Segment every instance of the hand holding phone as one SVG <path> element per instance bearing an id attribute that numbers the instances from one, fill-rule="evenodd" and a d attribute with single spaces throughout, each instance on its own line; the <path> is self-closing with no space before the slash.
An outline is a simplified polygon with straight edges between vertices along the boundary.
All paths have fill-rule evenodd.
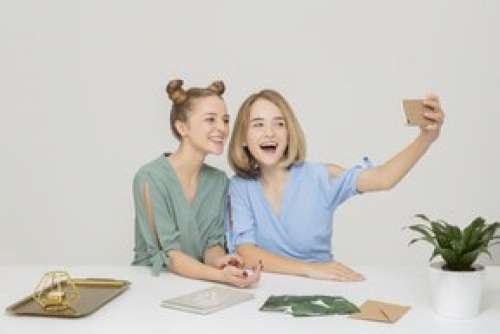
<path id="1" fill-rule="evenodd" d="M 432 109 L 423 104 L 423 99 L 405 99 L 402 103 L 403 110 L 405 114 L 406 122 L 407 126 L 415 126 L 424 127 L 433 123 L 432 121 L 424 117 L 424 113 L 429 112 L 433 112 L 433 109 Z"/>

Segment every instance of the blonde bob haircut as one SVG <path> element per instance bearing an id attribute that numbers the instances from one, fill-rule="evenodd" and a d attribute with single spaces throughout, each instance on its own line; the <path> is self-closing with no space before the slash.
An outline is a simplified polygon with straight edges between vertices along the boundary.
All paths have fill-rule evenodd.
<path id="1" fill-rule="evenodd" d="M 306 153 L 306 146 L 303 132 L 289 104 L 283 96 L 276 91 L 267 89 L 251 95 L 242 104 L 237 115 L 229 146 L 228 158 L 230 166 L 237 175 L 247 179 L 254 179 L 260 176 L 259 166 L 247 148 L 244 144 L 246 140 L 247 132 L 250 120 L 250 114 L 252 106 L 257 100 L 262 99 L 269 101 L 278 107 L 282 112 L 288 132 L 288 145 L 280 162 L 280 166 L 287 168 L 304 161 Z"/>

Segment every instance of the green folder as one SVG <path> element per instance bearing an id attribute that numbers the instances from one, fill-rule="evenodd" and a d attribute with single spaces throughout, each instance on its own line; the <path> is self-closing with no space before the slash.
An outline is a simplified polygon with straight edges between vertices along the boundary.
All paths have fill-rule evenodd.
<path id="1" fill-rule="evenodd" d="M 308 296 L 282 295 L 277 296 L 270 296 L 259 310 L 264 311 L 284 312 L 298 317 L 313 316 L 336 315 L 343 315 L 359 313 L 360 311 L 357 306 L 344 298 L 339 296 L 314 295 Z"/>

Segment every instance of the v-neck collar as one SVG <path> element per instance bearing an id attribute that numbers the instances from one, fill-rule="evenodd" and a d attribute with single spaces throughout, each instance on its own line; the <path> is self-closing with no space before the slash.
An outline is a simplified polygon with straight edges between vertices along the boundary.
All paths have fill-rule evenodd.
<path id="1" fill-rule="evenodd" d="M 290 189 L 294 181 L 294 170 L 296 169 L 294 165 L 292 165 L 289 170 L 289 173 L 285 183 L 281 200 L 280 210 L 278 214 L 274 212 L 273 208 L 271 204 L 266 196 L 265 190 L 260 178 L 256 179 L 259 190 L 259 192 L 267 208 L 270 212 L 273 217 L 278 221 L 282 221 L 284 216 L 286 213 L 287 202 L 289 195 Z"/>
<path id="2" fill-rule="evenodd" d="M 180 180 L 174 168 L 171 164 L 168 158 L 170 154 L 165 152 L 162 156 L 163 159 L 167 168 L 172 175 L 176 185 L 177 191 L 185 204 L 188 208 L 192 209 L 196 209 L 199 204 L 199 199 L 200 193 L 202 186 L 203 181 L 204 183 L 204 173 L 205 167 L 203 163 L 201 166 L 198 177 L 195 195 L 190 203 L 183 188 Z"/>

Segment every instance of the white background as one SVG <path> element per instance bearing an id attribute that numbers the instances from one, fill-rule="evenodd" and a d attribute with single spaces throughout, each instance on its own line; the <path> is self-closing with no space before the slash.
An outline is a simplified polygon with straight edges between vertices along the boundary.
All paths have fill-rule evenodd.
<path id="1" fill-rule="evenodd" d="M 337 211 L 333 241 L 336 257 L 347 264 L 392 265 L 425 264 L 432 249 L 425 245 L 406 246 L 412 234 L 400 228 L 412 223 L 411 215 L 422 212 L 463 226 L 480 214 L 490 221 L 500 220 L 500 162 L 498 142 L 500 83 L 500 3 L 496 1 L 89 1 L 0 1 L 0 140 L 1 144 L 0 223 L 0 264 L 90 265 L 130 263 L 133 253 L 133 208 L 131 184 L 134 173 L 143 164 L 176 147 L 168 125 L 169 103 L 163 90 L 168 80 L 181 76 L 188 86 L 204 86 L 216 79 L 223 79 L 228 87 L 225 98 L 233 120 L 243 98 L 262 88 L 275 88 L 289 99 L 306 133 L 309 160 L 337 163 L 348 168 L 367 155 L 380 164 L 413 140 L 419 131 L 403 126 L 400 105 L 402 98 L 417 98 L 430 91 L 440 94 L 447 118 L 441 137 L 413 170 L 396 188 L 389 192 L 363 195 L 347 202 Z M 208 162 L 231 173 L 223 156 L 209 158 Z M 496 248 L 496 261 L 500 264 L 500 250 Z"/>

